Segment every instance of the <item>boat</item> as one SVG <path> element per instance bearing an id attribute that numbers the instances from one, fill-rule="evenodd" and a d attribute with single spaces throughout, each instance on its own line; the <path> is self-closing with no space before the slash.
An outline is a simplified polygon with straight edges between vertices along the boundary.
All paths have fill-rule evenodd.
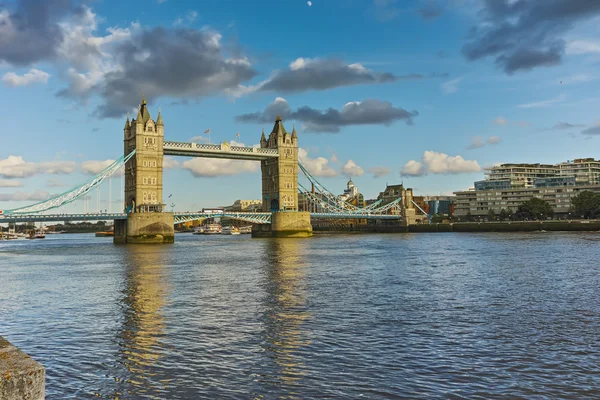
<path id="1" fill-rule="evenodd" d="M 252 230 L 252 226 L 251 225 L 249 226 L 244 226 L 239 228 L 240 233 L 243 234 L 251 234 Z"/>
<path id="2" fill-rule="evenodd" d="M 193 234 L 197 235 L 199 234 L 203 234 L 204 232 L 204 228 L 201 226 L 196 227 L 193 231 Z"/>
<path id="3" fill-rule="evenodd" d="M 222 232 L 221 233 L 225 235 L 239 235 L 240 233 L 240 229 L 234 226 L 226 226 L 222 228 Z"/>
<path id="4" fill-rule="evenodd" d="M 41 229 L 33 230 L 29 231 L 29 239 L 41 239 L 45 238 L 45 232 L 43 228 L 39 228 Z"/>
<path id="5" fill-rule="evenodd" d="M 220 224 L 209 224 L 204 227 L 202 234 L 221 234 L 222 228 Z"/>
<path id="6" fill-rule="evenodd" d="M 97 237 L 113 237 L 114 235 L 114 231 L 98 231 L 100 232 L 96 232 L 95 235 Z"/>

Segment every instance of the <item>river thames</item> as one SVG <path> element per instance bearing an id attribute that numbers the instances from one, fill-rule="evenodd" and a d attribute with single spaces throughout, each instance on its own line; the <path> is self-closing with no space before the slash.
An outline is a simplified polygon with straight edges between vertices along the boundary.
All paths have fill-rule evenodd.
<path id="1" fill-rule="evenodd" d="M 47 399 L 84 398 L 238 399 L 307 398 L 588 398 L 600 395 L 600 233 L 538 233 L 454 234 L 318 235 L 310 239 L 252 239 L 248 236 L 198 236 L 178 233 L 175 245 L 149 246 L 113 246 L 111 238 L 95 238 L 92 234 L 47 236 L 44 240 L 0 242 L 0 334 L 45 366 Z"/>

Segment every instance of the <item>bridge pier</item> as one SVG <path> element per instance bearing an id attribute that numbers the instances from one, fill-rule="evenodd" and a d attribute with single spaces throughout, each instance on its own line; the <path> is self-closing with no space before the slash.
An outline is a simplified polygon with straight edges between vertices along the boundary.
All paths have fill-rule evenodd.
<path id="1" fill-rule="evenodd" d="M 263 225 L 254 224 L 252 227 L 252 237 L 257 237 L 259 238 L 272 237 L 301 238 L 312 237 L 312 226 L 310 220 L 310 212 L 273 212 L 271 219 L 271 224 Z"/>
<path id="2" fill-rule="evenodd" d="M 165 212 L 155 213 L 133 213 L 129 214 L 127 220 L 115 220 L 114 244 L 153 244 L 174 243 L 174 214 Z"/>

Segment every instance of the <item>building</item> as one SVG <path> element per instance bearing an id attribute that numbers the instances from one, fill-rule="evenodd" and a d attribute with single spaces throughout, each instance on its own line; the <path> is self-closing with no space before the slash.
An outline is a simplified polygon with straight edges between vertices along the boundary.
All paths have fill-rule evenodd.
<path id="1" fill-rule="evenodd" d="M 524 188 L 535 187 L 535 179 L 558 176 L 560 171 L 559 167 L 555 165 L 536 163 L 538 164 L 504 164 L 485 169 L 485 180 L 474 182 L 475 190 L 498 190 L 514 188 Z"/>
<path id="2" fill-rule="evenodd" d="M 358 207 L 365 207 L 365 202 L 364 197 L 358 190 L 351 178 L 350 179 L 347 184 L 347 188 L 344 191 L 344 193 L 338 196 L 340 200 Z"/>
<path id="3" fill-rule="evenodd" d="M 574 186 L 585 185 L 600 185 L 600 161 L 590 158 L 580 158 L 582 159 L 577 159 L 558 164 L 559 174 L 562 177 L 567 177 L 574 178 L 575 182 Z"/>
<path id="4" fill-rule="evenodd" d="M 546 164 L 504 164 L 486 169 L 486 179 L 474 183 L 475 190 L 456 192 L 455 213 L 457 217 L 464 217 L 469 213 L 473 216 L 487 216 L 491 209 L 496 215 L 503 209 L 514 213 L 521 204 L 533 198 L 538 198 L 548 201 L 557 215 L 567 216 L 570 208 L 570 199 L 581 191 L 588 190 L 594 192 L 600 192 L 600 161 L 590 158 L 580 158 L 554 165 Z"/>
<path id="5" fill-rule="evenodd" d="M 561 186 L 569 186 L 600 185 L 600 162 L 592 158 L 581 158 L 553 165 L 549 164 L 504 164 L 485 169 L 485 179 L 474 183 L 475 190 L 503 190 L 515 188 L 527 188 Z"/>
<path id="6" fill-rule="evenodd" d="M 557 216 L 568 216 L 571 204 L 570 199 L 583 191 L 591 191 L 595 193 L 600 193 L 600 185 L 586 185 L 581 186 L 522 188 L 517 188 L 501 190 L 475 190 L 455 192 L 456 197 L 454 214 L 459 218 L 463 218 L 470 214 L 475 217 L 486 217 L 491 209 L 496 215 L 503 209 L 515 213 L 521 204 L 533 198 L 538 198 L 549 202 Z"/>
<path id="7" fill-rule="evenodd" d="M 229 211 L 236 212 L 248 212 L 261 211 L 262 205 L 262 200 L 236 200 L 231 207 L 227 207 Z"/>

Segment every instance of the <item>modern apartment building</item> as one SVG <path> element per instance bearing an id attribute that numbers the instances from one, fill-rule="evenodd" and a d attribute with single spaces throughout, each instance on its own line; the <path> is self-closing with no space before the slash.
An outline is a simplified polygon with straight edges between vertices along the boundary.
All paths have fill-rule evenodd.
<path id="1" fill-rule="evenodd" d="M 487 216 L 491 209 L 497 214 L 503 209 L 515 212 L 519 205 L 535 197 L 548 201 L 557 215 L 568 215 L 571 206 L 570 198 L 585 190 L 600 193 L 600 161 L 590 158 L 580 158 L 554 165 L 546 164 L 505 164 L 486 169 L 486 180 L 474 182 L 475 190 L 456 192 L 455 209 L 455 215 L 460 218 L 466 216 L 469 212 L 474 216 Z"/>
<path id="2" fill-rule="evenodd" d="M 559 174 L 562 177 L 570 177 L 574 178 L 574 185 L 600 185 L 600 161 L 590 158 L 583 158 L 581 159 L 577 159 L 558 164 Z"/>
<path id="3" fill-rule="evenodd" d="M 476 190 L 489 190 L 519 188 L 526 188 L 535 187 L 535 180 L 537 179 L 558 176 L 560 170 L 558 166 L 547 164 L 538 164 L 504 164 L 485 169 L 486 178 L 484 180 L 475 182 L 474 185 Z"/>
<path id="4" fill-rule="evenodd" d="M 504 164 L 485 169 L 485 180 L 474 182 L 475 190 L 502 190 L 518 188 L 528 188 L 562 186 L 600 185 L 600 161 L 590 158 L 580 158 L 561 163 L 555 165 L 547 164 Z"/>
<path id="5" fill-rule="evenodd" d="M 509 211 L 516 212 L 519 205 L 533 198 L 539 198 L 549 202 L 557 216 L 568 216 L 571 204 L 570 199 L 585 190 L 600 193 L 600 185 L 587 186 L 548 187 L 530 188 L 520 188 L 501 190 L 491 190 L 479 191 L 475 190 L 455 192 L 456 197 L 454 213 L 458 217 L 464 217 L 470 214 L 475 217 L 480 217 L 487 216 L 491 209 L 496 215 L 503 209 Z"/>

